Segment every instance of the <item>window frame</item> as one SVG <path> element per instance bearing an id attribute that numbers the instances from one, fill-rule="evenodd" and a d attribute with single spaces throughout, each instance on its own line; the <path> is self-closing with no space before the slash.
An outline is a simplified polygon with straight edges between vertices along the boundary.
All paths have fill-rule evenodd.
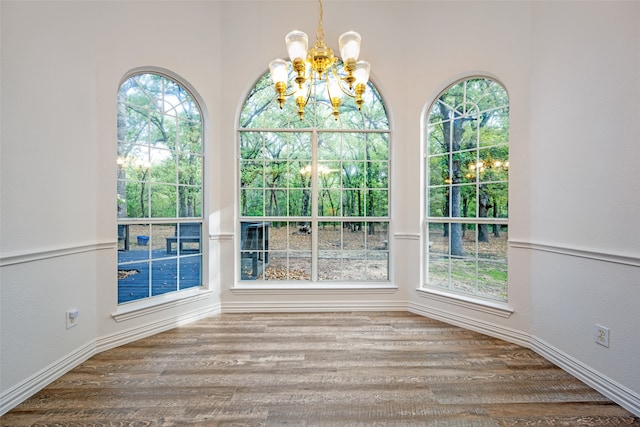
<path id="1" fill-rule="evenodd" d="M 508 259 L 508 240 L 504 240 L 504 299 L 478 291 L 480 263 L 493 262 L 479 256 L 478 245 L 479 240 L 478 231 L 480 226 L 506 227 L 508 231 L 509 221 L 508 209 L 509 189 L 509 170 L 508 157 L 510 141 L 510 99 L 506 88 L 497 78 L 484 75 L 473 75 L 461 78 L 447 85 L 433 100 L 425 110 L 422 117 L 423 183 L 422 246 L 422 280 L 418 290 L 427 292 L 435 296 L 437 300 L 445 300 L 449 297 L 469 302 L 470 306 L 479 303 L 486 306 L 505 307 L 509 300 Z M 506 110 L 507 140 L 497 144 L 480 145 L 480 126 L 477 126 L 475 145 L 471 148 L 460 147 L 439 153 L 432 153 L 430 137 L 432 125 L 431 116 L 434 109 L 444 95 L 459 85 L 464 84 L 463 95 L 463 102 L 467 103 L 467 83 L 483 79 L 499 87 L 506 98 L 506 103 L 488 111 Z M 503 171 L 499 179 L 482 181 L 478 172 L 466 182 L 460 180 L 461 167 L 454 179 L 453 170 L 454 156 L 459 155 L 459 159 L 465 158 L 464 154 L 473 153 L 474 162 L 480 162 L 485 159 L 480 156 L 481 151 L 497 148 L 506 149 L 507 157 L 506 169 L 502 164 Z M 435 258 L 441 257 L 448 261 L 447 287 L 430 282 L 432 246 L 434 242 L 430 239 L 430 227 L 434 225 L 448 227 L 446 253 L 433 252 Z M 479 215 L 481 187 L 494 184 L 503 186 L 506 191 L 506 206 L 504 210 L 505 215 L 495 218 Z M 471 256 L 454 256 L 451 247 L 452 224 L 460 224 L 461 228 L 475 227 L 473 233 L 475 240 L 475 253 Z M 468 260 L 475 264 L 475 292 L 468 292 L 452 286 L 452 259 L 463 261 Z M 474 215 L 463 216 L 460 211 L 454 217 L 450 194 L 455 186 L 459 191 L 468 186 L 474 186 Z M 447 175 L 449 180 L 434 186 L 431 168 L 432 160 L 447 156 Z M 444 188 L 446 213 L 439 216 L 433 215 L 430 204 L 435 197 L 430 191 Z M 441 123 L 449 121 L 454 122 L 454 117 L 441 118 Z M 468 116 L 459 114 L 459 120 Z M 486 111 L 481 110 L 478 117 Z M 453 142 L 449 138 L 449 145 Z"/>
<path id="2" fill-rule="evenodd" d="M 236 201 L 236 245 L 235 288 L 248 288 L 255 284 L 264 289 L 272 289 L 284 286 L 311 288 L 357 287 L 358 288 L 383 286 L 388 288 L 392 277 L 390 240 L 392 223 L 391 216 L 391 153 L 392 135 L 388 117 L 381 95 L 379 101 L 385 112 L 386 127 L 382 129 L 375 129 L 340 127 L 321 127 L 315 124 L 317 114 L 314 105 L 312 126 L 301 126 L 295 121 L 287 121 L 285 126 L 268 128 L 244 126 L 237 120 L 237 139 L 236 148 L 237 152 Z M 287 215 L 269 216 L 265 210 L 260 216 L 242 214 L 242 185 L 241 176 L 243 172 L 241 145 L 242 138 L 245 133 L 295 133 L 310 134 L 312 152 L 309 166 L 314 175 L 309 188 L 312 200 L 309 216 Z M 386 202 L 387 210 L 386 215 L 373 216 L 365 215 L 356 217 L 342 215 L 323 215 L 318 210 L 320 188 L 318 172 L 323 160 L 318 156 L 318 141 L 324 134 L 350 134 L 366 135 L 385 134 L 387 147 L 386 161 L 387 198 Z M 247 222 L 268 223 L 274 222 L 292 224 L 310 222 L 310 251 L 312 260 L 309 280 L 289 279 L 292 275 L 288 273 L 285 280 L 258 280 L 243 278 L 242 267 L 243 255 L 251 251 L 243 250 L 243 224 Z M 356 221 L 364 223 L 383 223 L 386 231 L 385 247 L 386 261 L 386 276 L 384 280 L 375 280 L 370 277 L 364 280 L 348 280 L 343 276 L 335 280 L 321 279 L 318 273 L 319 254 L 318 227 L 324 223 L 335 223 L 342 224 Z M 256 85 L 268 76 L 267 72 L 257 80 Z M 260 249 L 265 252 L 265 246 L 269 244 L 263 241 Z M 378 93 L 377 89 L 370 80 L 369 85 Z M 267 88 L 271 91 L 275 102 L 275 93 L 272 88 Z M 247 104 L 249 97 L 244 100 L 243 109 Z M 275 114 L 285 115 L 288 113 L 279 111 Z M 368 159 L 357 159 L 365 163 Z M 291 248 L 283 251 L 291 253 Z M 288 228 L 288 232 L 297 232 Z M 342 186 L 338 190 L 345 190 Z M 341 157 L 338 161 L 344 161 Z"/>
<path id="3" fill-rule="evenodd" d="M 126 300 L 120 296 L 120 279 L 117 280 L 118 291 L 116 312 L 113 317 L 117 320 L 128 318 L 133 312 L 137 315 L 160 305 L 170 308 L 178 301 L 202 298 L 208 292 L 205 279 L 208 275 L 208 237 L 205 220 L 205 213 L 207 209 L 206 184 L 207 180 L 206 155 L 206 110 L 203 102 L 193 87 L 178 75 L 167 70 L 154 67 L 141 67 L 132 70 L 124 75 L 118 86 L 116 100 L 118 107 L 122 101 L 119 94 L 125 84 L 131 79 L 137 76 L 150 75 L 161 80 L 163 89 L 165 84 L 178 86 L 187 96 L 180 104 L 185 102 L 195 108 L 198 117 L 196 121 L 180 118 L 179 113 L 167 114 L 170 109 L 159 112 L 163 117 L 176 118 L 174 148 L 168 146 L 157 148 L 151 141 L 147 142 L 121 140 L 119 130 L 116 140 L 119 171 L 126 168 L 124 159 L 119 157 L 121 144 L 142 147 L 151 153 L 155 150 L 171 152 L 178 164 L 180 156 L 188 156 L 195 161 L 195 175 L 199 177 L 199 182 L 185 184 L 181 182 L 180 171 L 177 167 L 173 172 L 175 181 L 155 185 L 175 188 L 175 216 L 153 216 L 153 194 L 149 194 L 147 216 L 129 218 L 116 215 L 116 222 L 118 226 L 118 271 L 122 266 L 135 265 L 135 260 L 121 260 L 122 230 L 142 225 L 148 228 L 150 240 L 147 258 L 139 260 L 149 264 L 148 295 Z M 175 263 L 176 272 L 173 284 L 176 288 L 154 293 L 155 284 L 152 271 L 153 262 Z M 197 123 L 198 140 L 199 150 L 193 151 L 191 147 L 184 149 L 180 143 L 178 123 L 187 122 Z M 178 200 L 181 190 L 196 189 L 196 212 L 188 212 L 182 216 L 179 211 Z M 167 248 L 166 255 L 154 255 L 151 244 L 154 239 L 153 228 L 167 228 L 171 227 L 174 233 L 160 236 L 156 244 Z M 179 285 L 182 280 L 188 281 L 193 278 L 181 277 L 179 273 L 190 261 L 198 277 L 184 288 Z M 118 193 L 117 204 L 119 208 L 123 200 L 119 193 L 122 189 L 121 181 L 125 186 L 129 181 L 118 172 L 116 178 Z M 150 172 L 146 181 L 150 187 L 155 181 Z M 136 237 L 127 233 L 128 241 L 127 248 Z M 192 233 L 191 224 L 197 225 L 199 235 Z M 180 230 L 193 234 L 183 238 Z M 146 165 L 147 170 L 152 170 L 153 164 L 151 156 L 150 165 Z M 149 109 L 148 118 L 154 113 Z M 159 177 L 159 183 L 165 182 Z"/>

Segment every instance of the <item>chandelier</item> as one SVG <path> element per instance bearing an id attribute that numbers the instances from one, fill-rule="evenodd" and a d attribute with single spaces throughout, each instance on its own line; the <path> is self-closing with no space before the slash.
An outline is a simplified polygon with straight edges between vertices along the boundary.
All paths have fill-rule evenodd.
<path id="1" fill-rule="evenodd" d="M 342 34 L 339 38 L 339 46 L 342 63 L 342 70 L 338 69 L 338 59 L 334 55 L 332 49 L 325 45 L 322 23 L 323 14 L 322 1 L 319 0 L 319 18 L 315 45 L 308 50 L 308 35 L 301 31 L 293 31 L 286 35 L 285 40 L 288 53 L 294 71 L 296 75 L 292 82 L 288 84 L 289 69 L 287 61 L 280 59 L 272 60 L 269 65 L 270 71 L 281 110 L 287 97 L 294 96 L 300 121 L 303 117 L 305 109 L 312 95 L 312 89 L 318 82 L 325 82 L 328 98 L 333 109 L 332 115 L 336 121 L 340 114 L 339 108 L 342 103 L 342 93 L 354 99 L 359 111 L 364 101 L 362 97 L 366 89 L 370 71 L 370 64 L 365 61 L 357 61 L 360 51 L 361 37 L 357 32 L 351 31 Z"/>

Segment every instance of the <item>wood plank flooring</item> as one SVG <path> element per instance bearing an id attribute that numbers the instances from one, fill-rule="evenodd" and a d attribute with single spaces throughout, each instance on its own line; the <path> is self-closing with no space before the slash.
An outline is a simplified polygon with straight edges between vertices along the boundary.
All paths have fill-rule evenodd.
<path id="1" fill-rule="evenodd" d="M 3 426 L 403 426 L 561 426 L 640 425 L 639 419 L 528 349 L 437 321 L 404 312 L 370 313 L 339 313 L 223 314 L 165 332 L 94 356 L 0 418 Z"/>

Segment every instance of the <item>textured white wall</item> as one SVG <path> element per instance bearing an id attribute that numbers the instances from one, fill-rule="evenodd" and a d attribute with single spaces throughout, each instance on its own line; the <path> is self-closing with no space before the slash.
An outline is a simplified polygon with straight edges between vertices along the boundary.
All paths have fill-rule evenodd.
<path id="1" fill-rule="evenodd" d="M 640 30 L 637 24 L 640 17 L 640 2 L 559 2 L 538 4 L 534 8 L 534 36 L 532 41 L 531 160 L 534 176 L 530 203 L 532 228 L 531 241 L 535 247 L 532 257 L 532 296 L 533 316 L 532 335 L 634 391 L 640 393 L 640 313 L 637 308 L 640 298 L 640 180 L 637 175 L 640 146 Z M 612 344 L 609 349 L 593 344 L 595 323 L 610 327 Z"/>
<path id="2" fill-rule="evenodd" d="M 244 97 L 272 58 L 285 56 L 284 35 L 295 26 L 314 37 L 318 19 L 315 1 L 212 1 L 119 2 L 4 1 L 0 3 L 2 24 L 2 76 L 1 313 L 0 394 L 23 383 L 78 349 L 211 307 L 314 307 L 321 301 L 329 308 L 410 306 L 419 312 L 433 311 L 520 337 L 533 336 L 639 393 L 637 315 L 631 304 L 639 300 L 638 246 L 640 228 L 634 214 L 640 210 L 639 188 L 633 172 L 638 159 L 639 79 L 638 2 L 546 2 L 324 1 L 325 42 L 336 49 L 338 35 L 353 28 L 363 35 L 362 57 L 371 61 L 373 78 L 384 96 L 392 119 L 392 153 L 393 279 L 399 290 L 387 293 L 293 292 L 255 295 L 232 292 L 234 259 L 235 165 L 236 118 Z M 190 304 L 116 323 L 111 314 L 117 310 L 115 282 L 115 93 L 124 73 L 141 66 L 162 67 L 186 79 L 200 95 L 207 110 L 209 170 L 208 207 L 210 234 L 211 295 Z M 506 86 L 511 100 L 511 167 L 510 238 L 518 243 L 510 252 L 510 318 L 505 318 L 429 299 L 415 290 L 420 285 L 421 151 L 420 117 L 438 92 L 458 78 L 479 74 L 493 76 Z M 606 350 L 592 345 L 590 325 L 597 321 L 612 328 L 612 347 Z M 567 260 L 567 255 L 546 253 L 551 248 L 586 248 L 593 259 Z M 81 309 L 81 324 L 67 332 L 63 313 L 73 306 Z M 632 265 L 597 260 L 624 253 Z"/>

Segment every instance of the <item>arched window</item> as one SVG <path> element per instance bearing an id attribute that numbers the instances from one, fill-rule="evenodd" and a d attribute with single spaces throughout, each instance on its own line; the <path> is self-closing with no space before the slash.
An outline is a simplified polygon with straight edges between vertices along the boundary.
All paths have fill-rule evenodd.
<path id="1" fill-rule="evenodd" d="M 332 115 L 332 107 L 327 99 L 311 99 L 302 120 L 298 115 L 295 103 L 292 99 L 286 101 L 283 111 L 279 108 L 270 75 L 266 73 L 258 81 L 248 96 L 240 115 L 239 144 L 238 208 L 239 216 L 239 279 L 266 282 L 357 282 L 389 280 L 389 121 L 380 94 L 370 82 L 364 95 L 365 102 L 360 112 L 355 104 L 345 100 L 338 121 Z"/>
<path id="2" fill-rule="evenodd" d="M 501 301 L 507 301 L 507 239 L 508 217 L 509 125 L 509 102 L 506 90 L 494 80 L 478 77 L 454 83 L 439 95 L 424 117 L 426 165 L 425 252 L 425 286 Z"/>
<path id="3" fill-rule="evenodd" d="M 129 76 L 119 87 L 117 102 L 117 185 L 118 263 L 118 300 L 119 304 L 195 287 L 202 286 L 203 216 L 203 129 L 201 110 L 192 93 L 170 76 L 154 72 L 141 72 Z"/>

